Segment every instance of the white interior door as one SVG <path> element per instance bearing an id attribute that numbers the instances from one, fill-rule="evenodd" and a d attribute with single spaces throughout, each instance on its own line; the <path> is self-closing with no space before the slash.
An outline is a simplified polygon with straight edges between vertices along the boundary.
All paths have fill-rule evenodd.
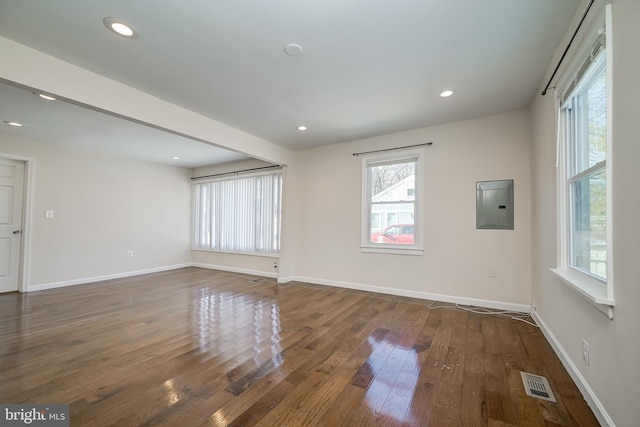
<path id="1" fill-rule="evenodd" d="M 17 161 L 0 158 L 0 292 L 18 291 L 22 235 L 22 217 L 24 174 L 24 162 Z"/>

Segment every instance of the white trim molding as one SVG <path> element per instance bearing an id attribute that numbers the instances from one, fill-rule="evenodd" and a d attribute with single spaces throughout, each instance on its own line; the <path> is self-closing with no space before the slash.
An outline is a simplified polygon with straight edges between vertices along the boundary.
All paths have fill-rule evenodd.
<path id="1" fill-rule="evenodd" d="M 577 272 L 572 269 L 562 270 L 553 268 L 549 270 L 560 279 L 562 283 L 575 292 L 604 314 L 611 320 L 613 320 L 613 310 L 615 306 L 615 300 L 608 297 L 607 290 L 607 285 L 589 277 L 585 274 Z"/>
<path id="2" fill-rule="evenodd" d="M 208 269 L 232 272 L 263 277 L 274 278 L 278 277 L 277 273 L 273 273 L 225 266 L 201 263 L 193 263 L 189 262 L 180 264 L 127 272 L 69 280 L 56 282 L 46 283 L 28 286 L 25 292 L 31 292 L 77 285 L 87 284 L 104 281 L 160 272 L 174 270 L 189 267 L 196 267 Z"/>
<path id="3" fill-rule="evenodd" d="M 231 272 L 270 278 L 279 278 L 277 273 L 266 272 L 257 270 L 253 270 L 241 268 L 232 267 L 220 265 L 216 265 L 203 263 L 191 263 L 190 266 L 195 267 L 216 270 Z"/>
<path id="4" fill-rule="evenodd" d="M 93 283 L 98 282 L 135 276 L 165 271 L 174 270 L 191 266 L 191 263 L 186 263 L 182 264 L 167 266 L 147 269 L 127 272 L 78 279 L 34 285 L 32 285 L 27 288 L 27 292 L 30 292 L 63 287 L 77 285 Z"/>
<path id="5" fill-rule="evenodd" d="M 591 387 L 583 376 L 558 340 L 535 310 L 532 310 L 531 315 L 540 328 L 547 341 L 549 342 L 565 368 L 577 386 L 599 422 L 603 426 L 616 427 L 613 421 Z"/>
<path id="6" fill-rule="evenodd" d="M 299 276 L 291 276 L 284 278 L 278 278 L 278 283 L 285 283 L 293 281 L 352 289 L 398 296 L 402 296 L 427 300 L 444 302 L 463 305 L 467 305 L 487 308 L 527 313 L 531 310 L 531 305 L 480 299 L 470 298 L 416 291 L 386 287 L 339 281 Z"/>

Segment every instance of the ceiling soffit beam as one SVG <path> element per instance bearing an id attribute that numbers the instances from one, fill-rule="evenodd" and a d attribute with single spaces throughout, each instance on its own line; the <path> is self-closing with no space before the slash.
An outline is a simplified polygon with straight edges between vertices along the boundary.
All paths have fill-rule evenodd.
<path id="1" fill-rule="evenodd" d="M 155 97 L 149 94 L 89 71 L 8 39 L 0 37 L 0 50 L 4 54 L 0 67 L 0 78 L 25 86 L 43 91 L 88 106 L 141 122 L 223 148 L 231 149 L 261 160 L 286 166 L 293 162 L 294 152 L 286 148 Z"/>

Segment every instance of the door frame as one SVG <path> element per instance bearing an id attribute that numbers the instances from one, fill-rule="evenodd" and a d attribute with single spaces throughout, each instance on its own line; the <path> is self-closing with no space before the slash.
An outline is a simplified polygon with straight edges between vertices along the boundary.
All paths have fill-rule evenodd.
<path id="1" fill-rule="evenodd" d="M 33 188 L 35 172 L 35 158 L 26 156 L 0 152 L 0 158 L 11 160 L 24 162 L 25 167 L 24 172 L 24 180 L 22 220 L 22 241 L 20 253 L 20 265 L 18 283 L 18 292 L 29 292 L 29 282 L 31 243 L 32 213 L 32 208 Z"/>

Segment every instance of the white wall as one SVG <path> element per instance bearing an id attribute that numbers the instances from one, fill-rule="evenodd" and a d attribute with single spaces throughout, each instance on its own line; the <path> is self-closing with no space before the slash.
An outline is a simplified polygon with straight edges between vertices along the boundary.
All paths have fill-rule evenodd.
<path id="1" fill-rule="evenodd" d="M 372 286 L 406 294 L 427 296 L 431 294 L 526 305 L 531 302 L 530 157 L 530 131 L 528 110 L 513 112 L 297 152 L 295 166 L 289 177 L 289 195 L 292 206 L 286 226 L 288 248 L 294 252 L 291 279 L 348 286 Z M 434 144 L 426 149 L 424 193 L 425 251 L 424 256 L 410 256 L 360 253 L 361 193 L 361 159 L 351 154 L 355 152 L 418 144 L 429 141 Z M 515 179 L 515 230 L 475 230 L 475 199 L 476 180 Z M 497 278 L 488 277 L 492 266 L 497 266 Z"/>
<path id="2" fill-rule="evenodd" d="M 34 289 L 50 285 L 174 266 L 190 263 L 190 170 L 119 158 L 22 139 L 0 134 L 0 152 L 35 158 L 35 170 L 32 203 L 30 274 L 27 285 Z M 45 209 L 54 209 L 55 219 L 44 219 Z M 129 249 L 134 251 L 134 257 L 126 256 Z"/>
<path id="3" fill-rule="evenodd" d="M 640 231 L 638 216 L 640 209 L 640 169 L 637 163 L 640 158 L 640 126 L 638 102 L 640 98 L 638 42 L 640 38 L 640 3 L 636 0 L 614 0 L 613 5 L 613 28 L 607 31 L 613 38 L 613 106 L 612 110 L 613 150 L 611 165 L 613 172 L 613 248 L 616 307 L 613 321 L 609 319 L 558 281 L 547 269 L 556 267 L 556 237 L 555 110 L 552 91 L 545 97 L 536 96 L 531 107 L 532 129 L 533 219 L 533 296 L 536 301 L 538 315 L 555 339 L 557 345 L 583 381 L 581 385 L 591 392 L 596 404 L 601 404 L 601 422 L 624 426 L 636 426 L 640 417 L 640 403 L 636 386 L 640 381 L 640 333 L 638 329 L 640 325 L 640 275 L 638 270 Z M 584 337 L 589 342 L 590 362 L 588 366 L 581 359 L 581 341 Z"/>

